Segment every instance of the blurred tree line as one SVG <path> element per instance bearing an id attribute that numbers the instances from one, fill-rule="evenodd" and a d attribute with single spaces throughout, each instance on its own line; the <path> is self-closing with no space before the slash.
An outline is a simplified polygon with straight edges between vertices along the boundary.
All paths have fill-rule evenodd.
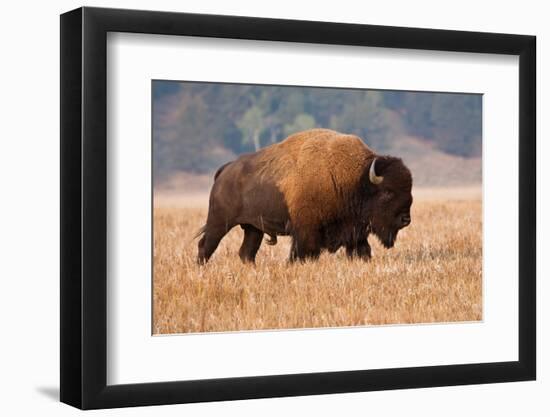
<path id="1" fill-rule="evenodd" d="M 416 136 L 430 142 L 441 151 L 459 156 L 472 157 L 481 155 L 482 104 L 481 95 L 467 94 L 298 87 L 187 82 L 153 81 L 153 135 L 154 173 L 156 181 L 178 171 L 201 173 L 209 172 L 241 153 L 250 152 L 280 141 L 292 133 L 316 127 L 328 128 L 361 136 L 369 146 L 381 153 L 390 152 L 404 135 Z"/>

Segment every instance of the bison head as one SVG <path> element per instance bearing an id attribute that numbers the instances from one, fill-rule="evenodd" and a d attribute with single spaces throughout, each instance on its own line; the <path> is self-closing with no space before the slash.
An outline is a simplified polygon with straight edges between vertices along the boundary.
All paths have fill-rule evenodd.
<path id="1" fill-rule="evenodd" d="M 403 163 L 401 159 L 388 156 L 374 157 L 366 168 L 363 178 L 368 194 L 366 201 L 367 214 L 371 232 L 375 234 L 386 248 L 392 248 L 395 242 L 399 231 L 411 223 L 410 209 L 412 202 L 412 177 L 410 171 Z"/>

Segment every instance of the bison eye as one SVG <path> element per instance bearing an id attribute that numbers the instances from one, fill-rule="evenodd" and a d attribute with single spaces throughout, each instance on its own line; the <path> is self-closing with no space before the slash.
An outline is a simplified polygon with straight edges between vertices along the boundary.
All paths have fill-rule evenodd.
<path id="1" fill-rule="evenodd" d="M 384 202 L 389 202 L 393 199 L 394 195 L 393 192 L 389 191 L 384 191 L 381 196 L 381 200 Z"/>

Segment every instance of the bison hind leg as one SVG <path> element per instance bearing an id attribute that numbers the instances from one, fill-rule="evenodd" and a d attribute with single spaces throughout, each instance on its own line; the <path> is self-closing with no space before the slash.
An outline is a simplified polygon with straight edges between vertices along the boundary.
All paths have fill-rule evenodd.
<path id="1" fill-rule="evenodd" d="M 239 251 L 239 256 L 243 262 L 247 262 L 254 263 L 256 255 L 260 247 L 264 233 L 260 230 L 250 225 L 246 224 L 241 226 L 244 230 L 244 237 L 243 242 Z"/>
<path id="2" fill-rule="evenodd" d="M 204 234 L 198 243 L 198 255 L 197 262 L 200 264 L 206 264 L 214 252 L 217 248 L 221 240 L 233 226 L 224 224 L 222 225 L 213 225 L 208 223 L 204 228 Z"/>

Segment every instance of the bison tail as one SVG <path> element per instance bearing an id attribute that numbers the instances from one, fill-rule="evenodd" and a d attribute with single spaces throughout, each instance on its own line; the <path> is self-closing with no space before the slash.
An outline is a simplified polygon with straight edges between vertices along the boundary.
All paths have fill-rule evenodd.
<path id="1" fill-rule="evenodd" d="M 270 235 L 270 238 L 265 240 L 267 244 L 272 246 L 277 244 L 277 236 L 275 235 Z"/>
<path id="2" fill-rule="evenodd" d="M 196 239 L 205 233 L 206 227 L 206 225 L 205 225 L 201 227 L 193 237 L 193 240 Z"/>

